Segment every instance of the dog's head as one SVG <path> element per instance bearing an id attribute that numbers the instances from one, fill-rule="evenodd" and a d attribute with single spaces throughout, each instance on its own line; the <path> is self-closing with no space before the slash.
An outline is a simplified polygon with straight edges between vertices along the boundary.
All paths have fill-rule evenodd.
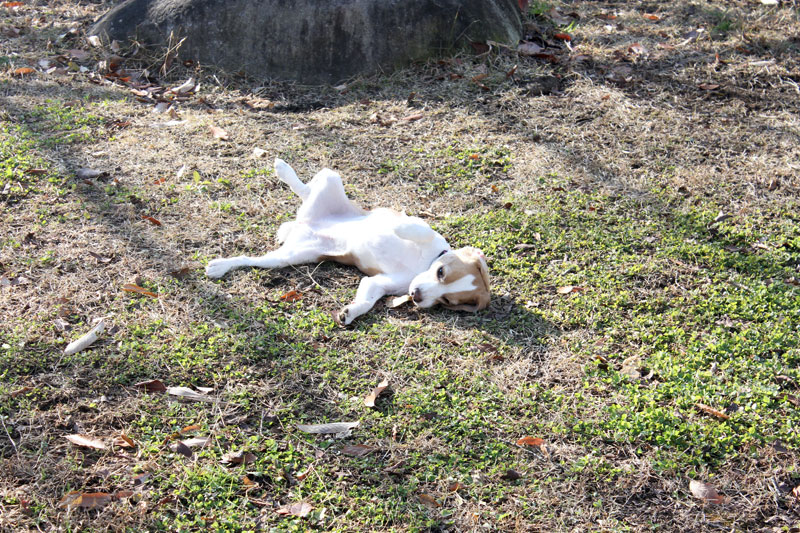
<path id="1" fill-rule="evenodd" d="M 486 308 L 490 300 L 488 268 L 484 254 L 476 248 L 466 247 L 445 253 L 435 260 L 428 270 L 416 276 L 410 284 L 409 294 L 416 305 L 422 308 L 428 308 L 438 303 L 449 309 L 474 312 Z"/>

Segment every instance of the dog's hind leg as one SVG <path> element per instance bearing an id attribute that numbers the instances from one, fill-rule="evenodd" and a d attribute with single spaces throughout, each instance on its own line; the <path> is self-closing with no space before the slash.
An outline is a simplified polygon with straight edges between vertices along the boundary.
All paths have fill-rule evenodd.
<path id="1" fill-rule="evenodd" d="M 280 268 L 292 265 L 303 264 L 318 261 L 320 257 L 320 252 L 318 248 L 306 247 L 295 249 L 287 246 L 283 246 L 260 257 L 242 256 L 216 259 L 209 262 L 206 268 L 206 275 L 210 278 L 220 278 L 231 270 L 244 267 L 273 268 Z"/>
<path id="2" fill-rule="evenodd" d="M 311 192 L 311 188 L 300 180 L 293 168 L 284 161 L 276 158 L 274 162 L 274 166 L 276 174 L 280 180 L 288 185 L 294 193 L 298 195 L 304 202 L 307 199 Z"/>

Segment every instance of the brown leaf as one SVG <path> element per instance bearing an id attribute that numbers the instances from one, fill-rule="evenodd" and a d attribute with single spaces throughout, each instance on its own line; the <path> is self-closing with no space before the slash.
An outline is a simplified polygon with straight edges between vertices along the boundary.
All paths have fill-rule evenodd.
<path id="1" fill-rule="evenodd" d="M 569 285 L 571 286 L 563 286 L 558 288 L 557 290 L 558 294 L 563 294 L 561 295 L 569 294 L 573 292 L 578 292 L 584 290 L 584 287 L 574 286 Z"/>
<path id="2" fill-rule="evenodd" d="M 281 296 L 280 300 L 292 303 L 298 301 L 302 299 L 302 293 L 295 290 L 291 290 Z"/>
<path id="3" fill-rule="evenodd" d="M 63 508 L 72 508 L 95 509 L 100 508 L 112 501 L 112 495 L 107 493 L 82 493 L 78 491 L 74 491 L 65 495 L 56 506 Z"/>
<path id="4" fill-rule="evenodd" d="M 188 458 L 192 458 L 193 454 L 192 450 L 181 441 L 178 441 L 169 447 L 173 451 L 181 454 Z"/>
<path id="5" fill-rule="evenodd" d="M 136 446 L 134 441 L 129 437 L 124 434 L 116 435 L 112 441 L 113 445 L 118 447 L 125 448 L 133 448 Z"/>
<path id="6" fill-rule="evenodd" d="M 402 118 L 401 121 L 407 122 L 411 122 L 419 120 L 423 118 L 425 114 L 421 113 L 416 113 Z"/>
<path id="7" fill-rule="evenodd" d="M 800 485 L 798 485 L 792 490 L 792 494 L 796 499 L 800 499 Z"/>
<path id="8" fill-rule="evenodd" d="M 156 392 L 167 392 L 167 387 L 159 380 L 155 379 L 153 380 L 145 381 L 132 385 L 136 388 L 140 388 L 145 392 L 151 393 Z"/>
<path id="9" fill-rule="evenodd" d="M 24 5 L 24 3 L 20 1 L 11 1 L 7 2 L 3 2 L 2 6 L 6 8 L 12 9 L 15 8 L 20 7 Z"/>
<path id="10" fill-rule="evenodd" d="M 241 465 L 239 464 L 247 465 L 255 462 L 257 458 L 256 455 L 250 452 L 239 451 L 237 452 L 229 452 L 223 455 L 221 459 L 221 462 L 228 465 Z"/>
<path id="11" fill-rule="evenodd" d="M 706 503 L 717 504 L 721 504 L 725 502 L 725 497 L 719 494 L 713 486 L 707 483 L 695 480 L 691 480 L 689 486 L 690 491 L 693 496 L 704 501 Z"/>
<path id="12" fill-rule="evenodd" d="M 347 445 L 342 448 L 341 453 L 345 455 L 356 457 L 363 457 L 371 453 L 377 449 L 377 448 L 371 446 L 358 444 L 356 445 Z"/>
<path id="13" fill-rule="evenodd" d="M 47 169 L 39 168 L 30 168 L 25 171 L 27 174 L 34 175 L 42 175 L 47 173 L 48 171 Z"/>
<path id="14" fill-rule="evenodd" d="M 526 12 L 529 4 L 530 0 L 517 0 L 520 11 L 525 12 Z"/>
<path id="15" fill-rule="evenodd" d="M 99 262 L 102 263 L 108 263 L 113 259 L 110 257 L 104 257 L 94 252 L 90 251 L 88 253 Z"/>
<path id="16" fill-rule="evenodd" d="M 177 270 L 170 271 L 169 275 L 179 280 L 187 277 L 191 273 L 192 269 L 189 267 L 183 267 Z"/>
<path id="17" fill-rule="evenodd" d="M 377 387 L 369 394 L 365 397 L 364 401 L 364 405 L 368 407 L 374 407 L 377 397 L 387 388 L 389 384 L 388 379 L 384 379 L 383 381 L 379 383 Z"/>
<path id="18" fill-rule="evenodd" d="M 544 442 L 544 440 L 540 438 L 530 436 L 526 436 L 521 438 L 517 441 L 517 445 L 521 446 L 525 445 L 526 446 L 541 446 Z"/>
<path id="19" fill-rule="evenodd" d="M 722 420 L 728 420 L 730 417 L 726 414 L 705 404 L 697 402 L 695 405 L 696 408 L 706 413 Z"/>
<path id="20" fill-rule="evenodd" d="M 32 68 L 28 67 L 22 67 L 15 69 L 12 74 L 15 76 L 19 76 L 20 77 L 34 73 L 36 71 Z"/>
<path id="21" fill-rule="evenodd" d="M 151 216 L 142 216 L 142 219 L 151 222 L 153 225 L 160 226 L 163 224 L 158 220 Z"/>
<path id="22" fill-rule="evenodd" d="M 521 478 L 522 476 L 520 473 L 512 469 L 509 469 L 500 476 L 501 479 L 509 481 L 513 481 Z"/>
<path id="23" fill-rule="evenodd" d="M 77 446 L 91 448 L 99 450 L 106 449 L 106 445 L 101 441 L 82 435 L 76 434 L 72 434 L 70 435 L 66 435 L 65 438 Z"/>
<path id="24" fill-rule="evenodd" d="M 9 397 L 14 398 L 21 395 L 33 390 L 33 387 L 27 386 L 25 386 L 21 388 L 14 391 L 9 394 Z"/>
<path id="25" fill-rule="evenodd" d="M 555 35 L 552 36 L 557 39 L 567 41 L 571 41 L 572 37 L 568 34 L 566 33 L 561 32 L 553 34 Z"/>
<path id="26" fill-rule="evenodd" d="M 559 60 L 555 55 L 547 53 L 537 53 L 532 55 L 535 57 L 541 59 L 546 60 L 554 64 L 560 63 L 559 62 Z"/>
<path id="27" fill-rule="evenodd" d="M 697 86 L 702 90 L 708 91 L 712 91 L 717 89 L 721 86 L 719 84 L 711 83 L 702 83 Z"/>
<path id="28" fill-rule="evenodd" d="M 283 515 L 296 516 L 301 518 L 306 516 L 313 510 L 313 506 L 306 502 L 300 502 L 292 504 L 287 504 L 275 510 L 276 514 Z"/>
<path id="29" fill-rule="evenodd" d="M 223 129 L 213 125 L 209 125 L 209 130 L 213 138 L 226 141 L 229 140 L 227 132 Z"/>
<path id="30" fill-rule="evenodd" d="M 467 487 L 461 483 L 459 482 L 452 482 L 448 487 L 448 491 L 451 492 L 457 492 Z"/>
<path id="31" fill-rule="evenodd" d="M 636 55 L 645 55 L 649 52 L 648 51 L 644 46 L 639 43 L 632 43 L 628 48 L 628 52 L 632 53 Z"/>
<path id="32" fill-rule="evenodd" d="M 430 505 L 436 507 L 441 507 L 441 505 L 437 502 L 435 498 L 425 493 L 421 493 L 417 496 L 420 502 L 425 505 Z"/>
<path id="33" fill-rule="evenodd" d="M 659 16 L 655 14 L 643 14 L 643 17 L 648 20 L 654 21 L 658 21 L 661 19 L 660 16 Z"/>
<path id="34" fill-rule="evenodd" d="M 122 286 L 122 290 L 126 292 L 131 292 L 146 295 L 154 298 L 158 298 L 158 294 L 154 293 L 134 284 L 128 283 Z"/>

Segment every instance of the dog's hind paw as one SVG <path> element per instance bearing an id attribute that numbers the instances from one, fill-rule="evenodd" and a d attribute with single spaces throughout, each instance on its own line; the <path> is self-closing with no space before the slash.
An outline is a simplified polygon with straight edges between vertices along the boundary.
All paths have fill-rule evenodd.
<path id="1" fill-rule="evenodd" d="M 349 311 L 348 307 L 344 307 L 338 311 L 334 311 L 331 313 L 333 319 L 336 324 L 342 327 L 346 327 L 353 321 L 354 317 L 351 317 L 352 313 Z"/>
<path id="2" fill-rule="evenodd" d="M 206 273 L 207 277 L 216 279 L 221 277 L 225 275 L 228 271 L 231 268 L 225 259 L 217 259 L 210 261 L 206 268 Z"/>

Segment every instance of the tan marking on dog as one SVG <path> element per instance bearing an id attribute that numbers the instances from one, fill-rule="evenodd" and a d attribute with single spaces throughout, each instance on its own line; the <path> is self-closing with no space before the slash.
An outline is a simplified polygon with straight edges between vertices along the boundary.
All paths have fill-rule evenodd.
<path id="1" fill-rule="evenodd" d="M 470 247 L 465 247 L 444 255 L 440 260 L 441 264 L 445 266 L 445 276 L 442 283 L 449 284 L 454 282 L 468 274 L 472 274 L 475 281 L 476 288 L 469 291 L 463 291 L 443 295 L 448 303 L 440 300 L 443 306 L 450 309 L 476 311 L 486 308 L 490 301 L 490 283 L 488 269 L 483 254 L 477 249 Z"/>
<path id="2" fill-rule="evenodd" d="M 376 268 L 366 266 L 361 262 L 360 258 L 351 253 L 347 253 L 340 255 L 323 255 L 319 257 L 319 261 L 333 261 L 338 263 L 356 267 L 365 274 L 369 276 L 373 276 L 382 273 L 382 271 Z"/>

